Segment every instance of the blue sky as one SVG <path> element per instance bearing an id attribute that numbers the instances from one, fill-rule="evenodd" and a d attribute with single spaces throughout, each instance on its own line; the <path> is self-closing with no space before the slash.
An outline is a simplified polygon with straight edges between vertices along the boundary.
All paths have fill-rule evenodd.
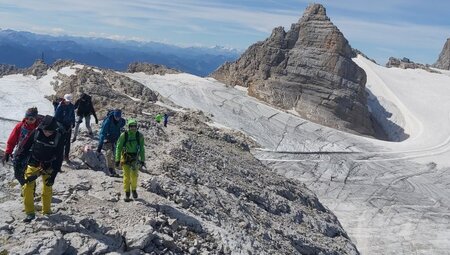
<path id="1" fill-rule="evenodd" d="M 307 6 L 313 2 L 300 0 L 163 0 L 40 0 L 0 0 L 0 28 L 20 30 L 57 35 L 65 34 L 70 35 L 103 37 L 115 39 L 130 39 L 144 41 L 154 41 L 185 46 L 213 46 L 218 45 L 245 50 L 249 46 L 268 37 L 274 27 L 284 26 L 287 31 L 292 23 L 296 23 Z M 331 20 L 343 33 L 353 47 L 359 49 L 379 63 L 384 65 L 390 56 L 407 57 L 414 61 L 431 64 L 435 62 L 447 38 L 450 38 L 450 0 L 323 0 L 314 2 L 324 4 Z"/>

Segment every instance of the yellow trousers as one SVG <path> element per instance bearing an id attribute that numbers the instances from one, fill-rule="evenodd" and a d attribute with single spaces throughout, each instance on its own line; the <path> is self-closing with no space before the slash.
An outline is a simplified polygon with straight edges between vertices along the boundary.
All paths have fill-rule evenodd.
<path id="1" fill-rule="evenodd" d="M 134 191 L 137 189 L 137 185 L 138 175 L 139 171 L 136 166 L 125 164 L 122 165 L 123 173 L 123 183 L 124 191 L 126 192 L 130 192 L 130 187 L 131 185 L 131 190 Z"/>
<path id="2" fill-rule="evenodd" d="M 34 182 L 26 183 L 23 187 L 24 205 L 26 214 L 35 214 L 34 197 L 34 192 L 36 184 L 36 181 L 32 181 Z M 42 214 L 50 214 L 51 212 L 52 188 L 53 187 L 45 185 L 47 179 L 51 176 L 46 174 L 42 176 L 43 185 L 41 198 L 42 202 Z M 25 174 L 25 179 L 31 176 L 39 174 L 40 168 L 31 166 L 28 165 Z"/>

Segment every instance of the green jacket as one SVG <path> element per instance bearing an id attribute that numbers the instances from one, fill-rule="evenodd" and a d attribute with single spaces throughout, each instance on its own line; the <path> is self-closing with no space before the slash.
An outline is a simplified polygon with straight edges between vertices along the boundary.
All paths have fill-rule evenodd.
<path id="1" fill-rule="evenodd" d="M 140 145 L 138 149 L 138 144 L 136 138 L 136 131 L 125 131 L 128 132 L 128 139 L 126 144 L 124 148 L 125 136 L 125 132 L 122 132 L 117 142 L 117 144 L 115 154 L 115 161 L 124 161 L 122 153 L 135 153 L 139 152 L 139 160 L 144 161 L 146 161 L 145 160 L 144 138 L 142 134 L 143 133 L 139 133 Z"/>
<path id="2" fill-rule="evenodd" d="M 160 123 L 162 119 L 162 115 L 161 114 L 157 114 L 155 117 L 155 121 L 159 123 Z"/>

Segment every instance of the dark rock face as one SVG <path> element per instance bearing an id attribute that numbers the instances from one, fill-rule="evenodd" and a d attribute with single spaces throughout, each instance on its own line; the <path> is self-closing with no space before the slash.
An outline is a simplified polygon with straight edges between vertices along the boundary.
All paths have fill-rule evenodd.
<path id="1" fill-rule="evenodd" d="M 366 73 L 351 60 L 353 54 L 352 49 L 343 35 L 327 16 L 323 5 L 315 4 L 309 6 L 300 20 L 291 26 L 291 29 L 286 33 L 282 27 L 275 28 L 269 38 L 253 45 L 234 63 L 226 63 L 210 75 L 214 78 L 231 86 L 237 85 L 248 87 L 248 94 L 283 109 L 294 109 L 303 117 L 315 122 L 338 129 L 372 136 L 374 133 L 366 104 L 367 99 L 365 91 Z"/>
<path id="2" fill-rule="evenodd" d="M 434 65 L 434 67 L 447 70 L 450 70 L 450 38 L 448 38 L 441 53 L 440 53 L 439 57 L 437 61 Z"/>
<path id="3" fill-rule="evenodd" d="M 134 62 L 136 63 L 131 63 L 128 67 L 127 72 L 131 73 L 142 72 L 143 72 L 149 75 L 157 74 L 161 75 L 168 74 L 174 74 L 179 73 L 181 72 L 175 69 L 169 68 L 163 65 L 154 64 L 146 63 Z"/>

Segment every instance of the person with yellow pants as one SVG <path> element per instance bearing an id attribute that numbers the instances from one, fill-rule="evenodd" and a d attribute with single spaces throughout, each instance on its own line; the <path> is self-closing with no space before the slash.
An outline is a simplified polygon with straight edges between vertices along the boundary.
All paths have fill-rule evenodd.
<path id="1" fill-rule="evenodd" d="M 145 158 L 144 139 L 141 133 L 137 132 L 137 121 L 133 119 L 129 119 L 127 123 L 128 130 L 122 133 L 119 138 L 117 143 L 115 157 L 115 164 L 117 168 L 121 163 L 123 171 L 123 187 L 125 192 L 125 196 L 124 201 L 127 202 L 131 201 L 130 196 L 130 189 L 134 199 L 138 199 L 137 188 L 137 182 L 140 168 L 143 166 L 145 167 Z"/>
<path id="2" fill-rule="evenodd" d="M 43 186 L 42 191 L 42 214 L 51 214 L 52 186 L 58 173 L 61 169 L 63 158 L 64 140 L 63 127 L 51 116 L 47 115 L 43 119 L 40 125 L 31 133 L 29 137 L 24 143 L 22 152 L 17 157 L 23 157 L 30 156 L 24 176 L 25 182 L 23 188 L 24 204 L 26 217 L 23 221 L 27 223 L 35 219 L 34 192 L 36 184 L 36 179 L 42 175 Z"/>

